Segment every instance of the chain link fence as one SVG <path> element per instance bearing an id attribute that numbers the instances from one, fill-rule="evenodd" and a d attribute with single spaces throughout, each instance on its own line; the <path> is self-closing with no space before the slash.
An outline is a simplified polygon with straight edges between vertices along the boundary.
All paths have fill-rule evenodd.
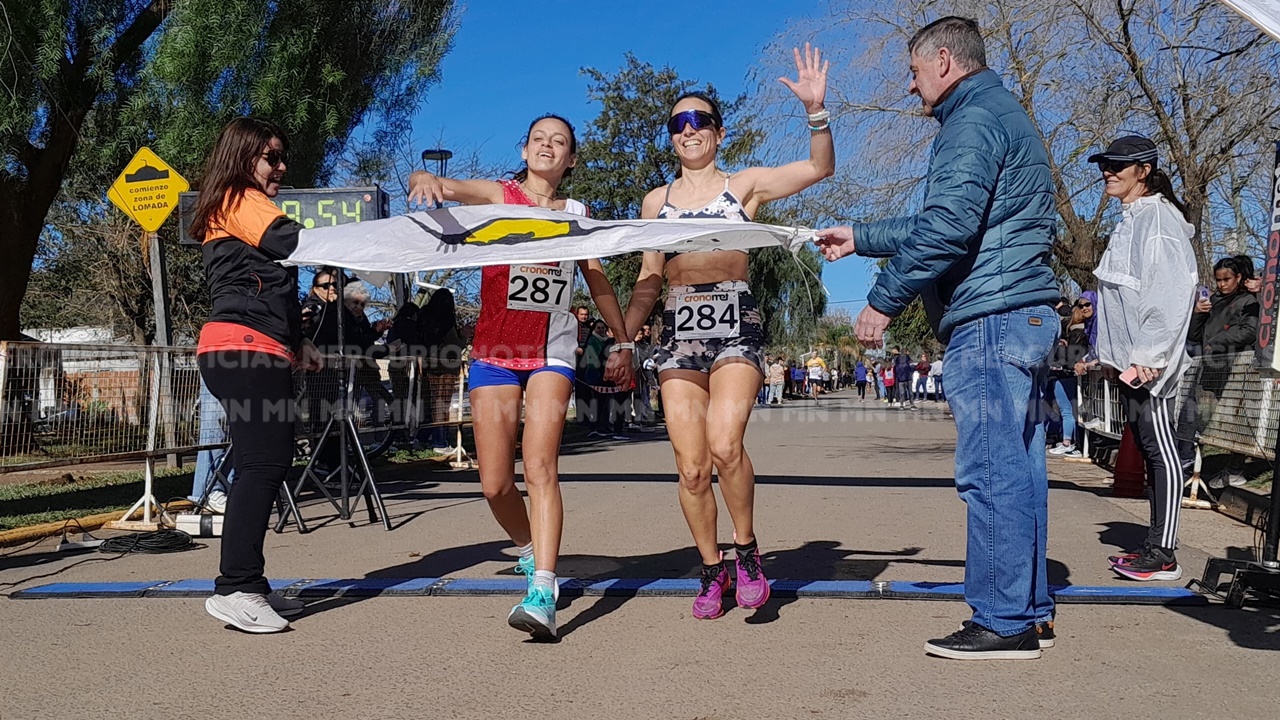
<path id="1" fill-rule="evenodd" d="M 109 460 L 176 455 L 227 445 L 222 408 L 200 383 L 194 348 L 140 346 L 0 342 L 0 472 Z M 356 425 L 366 446 L 385 446 L 397 438 L 411 440 L 419 429 L 470 424 L 470 409 L 465 393 L 465 364 L 457 370 L 420 357 L 394 357 L 377 361 L 329 356 L 324 371 L 294 375 L 299 420 L 298 437 L 314 440 L 342 407 L 343 394 L 350 384 Z"/>

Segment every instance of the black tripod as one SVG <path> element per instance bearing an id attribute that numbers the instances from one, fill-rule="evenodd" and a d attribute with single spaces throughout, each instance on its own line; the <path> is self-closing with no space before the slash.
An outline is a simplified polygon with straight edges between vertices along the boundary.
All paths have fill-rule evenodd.
<path id="1" fill-rule="evenodd" d="M 230 484 L 229 475 L 233 465 L 232 457 L 233 445 L 228 443 L 213 472 L 207 480 L 200 496 L 195 504 L 196 512 L 206 512 L 206 504 L 212 491 L 219 488 L 224 494 L 230 494 Z M 287 482 L 282 484 L 280 494 L 276 501 L 277 505 L 277 511 L 282 518 L 289 510 L 297 515 L 297 505 L 294 495 L 289 491 Z"/>
<path id="2" fill-rule="evenodd" d="M 1256 602 L 1266 596 L 1280 602 L 1280 563 L 1277 559 L 1277 547 L 1280 542 L 1280 493 L 1276 489 L 1280 474 L 1280 432 L 1278 432 L 1274 451 L 1272 488 L 1261 561 L 1213 558 L 1207 562 L 1203 577 L 1198 580 L 1192 580 L 1187 586 L 1222 598 L 1228 607 L 1242 608 L 1249 599 Z M 1223 575 L 1232 575 L 1223 591 L 1221 580 Z"/>
<path id="3" fill-rule="evenodd" d="M 392 529 L 382 497 L 360 440 L 355 421 L 356 366 L 355 359 L 346 357 L 344 322 L 344 309 L 338 305 L 336 319 L 338 349 L 336 360 L 345 372 L 338 412 L 329 417 L 301 475 L 292 488 L 285 484 L 284 493 L 288 499 L 275 526 L 276 533 L 282 532 L 292 515 L 301 533 L 307 533 L 308 529 L 297 507 L 296 498 L 310 481 L 334 507 L 342 520 L 351 520 L 353 507 L 352 499 L 364 495 L 371 523 L 377 522 L 379 514 L 385 530 Z M 317 461 L 332 442 L 338 443 L 339 466 L 322 473 L 317 469 Z M 336 304 L 343 301 L 346 278 L 344 272 L 338 271 L 335 276 L 337 295 Z M 336 496 L 330 489 L 329 483 L 337 477 L 338 492 Z"/>

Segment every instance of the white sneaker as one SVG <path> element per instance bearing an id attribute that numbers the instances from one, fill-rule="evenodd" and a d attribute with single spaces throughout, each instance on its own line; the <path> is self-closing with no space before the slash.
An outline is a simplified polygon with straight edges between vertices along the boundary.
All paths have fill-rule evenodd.
<path id="1" fill-rule="evenodd" d="M 290 617 L 295 616 L 301 613 L 305 607 L 305 603 L 298 599 L 290 598 L 283 596 L 279 591 L 275 591 L 266 596 L 269 604 L 273 610 L 282 617 Z"/>
<path id="2" fill-rule="evenodd" d="M 212 490 L 209 494 L 204 505 L 205 509 L 217 514 L 225 514 L 227 501 L 227 497 L 226 493 L 220 490 Z"/>
<path id="3" fill-rule="evenodd" d="M 1048 455 L 1059 456 L 1063 456 L 1075 451 L 1074 445 L 1060 444 L 1056 446 L 1048 451 Z"/>
<path id="4" fill-rule="evenodd" d="M 273 633 L 283 631 L 289 627 L 289 623 L 276 612 L 263 594 L 236 592 L 229 595 L 215 595 L 207 599 L 205 604 L 206 610 L 210 615 L 240 630 L 250 633 Z"/>

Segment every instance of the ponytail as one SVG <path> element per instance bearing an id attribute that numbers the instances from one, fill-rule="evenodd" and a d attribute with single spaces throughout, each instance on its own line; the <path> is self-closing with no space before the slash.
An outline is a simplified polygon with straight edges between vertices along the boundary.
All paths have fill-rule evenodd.
<path id="1" fill-rule="evenodd" d="M 1177 208 L 1180 213 L 1186 218 L 1186 209 L 1184 204 L 1179 200 L 1175 194 L 1171 180 L 1164 170 L 1153 167 L 1149 174 L 1145 178 L 1144 182 L 1150 194 L 1160 194 L 1173 205 Z"/>

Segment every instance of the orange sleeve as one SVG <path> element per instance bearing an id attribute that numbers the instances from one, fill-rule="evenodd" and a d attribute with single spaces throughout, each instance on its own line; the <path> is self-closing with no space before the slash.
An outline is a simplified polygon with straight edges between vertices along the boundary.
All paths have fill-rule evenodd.
<path id="1" fill-rule="evenodd" d="M 210 226 L 205 236 L 207 240 L 228 236 L 233 237 L 258 248 L 270 225 L 285 214 L 272 201 L 258 189 L 248 189 L 238 203 L 232 203 L 229 192 L 221 212 L 210 222 Z"/>

